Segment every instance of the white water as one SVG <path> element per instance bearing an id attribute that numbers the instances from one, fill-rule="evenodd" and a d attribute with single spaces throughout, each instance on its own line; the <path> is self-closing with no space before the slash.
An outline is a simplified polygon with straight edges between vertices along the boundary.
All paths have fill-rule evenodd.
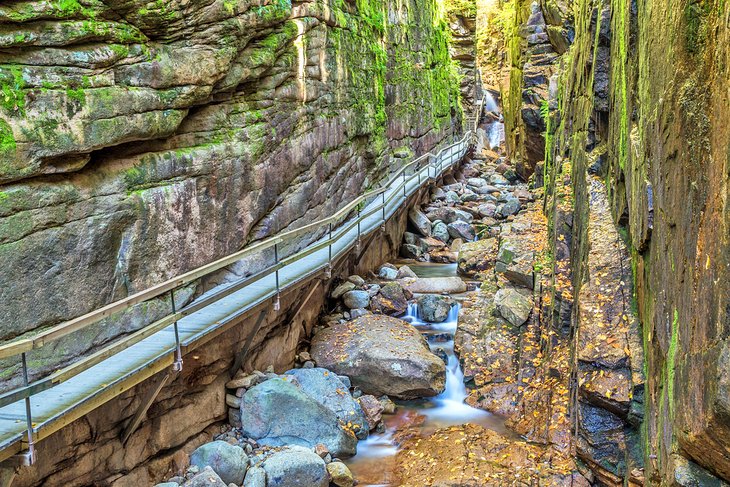
<path id="1" fill-rule="evenodd" d="M 486 111 L 491 112 L 499 113 L 500 112 L 498 103 L 492 94 L 489 90 L 485 90 L 485 107 Z"/>
<path id="2" fill-rule="evenodd" d="M 401 431 L 416 427 L 420 436 L 426 436 L 440 428 L 467 423 L 478 424 L 501 433 L 507 432 L 503 420 L 485 411 L 470 407 L 464 402 L 468 395 L 460 362 L 454 351 L 454 335 L 457 328 L 460 304 L 452 306 L 446 321 L 442 323 L 431 323 L 423 321 L 419 315 L 417 304 L 411 303 L 403 319 L 408 321 L 421 331 L 427 339 L 432 350 L 439 353 L 443 351 L 447 359 L 445 389 L 439 396 L 423 400 L 398 402 L 396 414 L 383 416 L 386 428 L 384 433 L 373 433 L 365 440 L 358 443 L 357 454 L 346 462 L 362 487 L 386 487 L 392 485 L 394 460 L 398 450 L 396 434 Z M 455 266 L 441 265 L 411 265 L 414 272 L 424 271 L 430 275 L 455 275 Z"/>
<path id="3" fill-rule="evenodd" d="M 494 150 L 499 148 L 505 140 L 505 129 L 500 108 L 496 100 L 490 91 L 486 90 L 485 93 L 485 107 L 487 111 L 498 115 L 499 119 L 487 124 L 485 129 L 490 149 Z"/>

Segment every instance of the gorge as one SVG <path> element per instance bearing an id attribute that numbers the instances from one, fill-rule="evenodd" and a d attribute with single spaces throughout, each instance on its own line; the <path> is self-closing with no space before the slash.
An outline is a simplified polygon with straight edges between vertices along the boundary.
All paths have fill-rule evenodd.
<path id="1" fill-rule="evenodd" d="M 0 454 L 0 486 L 14 486 L 415 486 L 722 486 L 730 484 L 730 211 L 727 204 L 730 167 L 730 5 L 723 0 L 6 0 L 0 5 Z"/>

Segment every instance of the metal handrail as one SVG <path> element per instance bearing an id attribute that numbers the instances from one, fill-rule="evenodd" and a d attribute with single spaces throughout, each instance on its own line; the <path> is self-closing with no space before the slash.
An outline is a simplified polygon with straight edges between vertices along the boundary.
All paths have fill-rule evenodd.
<path id="1" fill-rule="evenodd" d="M 35 337 L 0 346 L 0 358 L 23 354 L 30 350 L 42 347 L 52 341 L 84 328 L 105 318 L 116 312 L 129 308 L 141 302 L 157 297 L 218 270 L 255 252 L 259 252 L 285 242 L 309 230 L 328 227 L 349 214 L 370 197 L 383 195 L 383 201 L 333 234 L 330 226 L 330 237 L 307 247 L 269 266 L 253 276 L 244 278 L 209 295 L 203 295 L 183 309 L 166 316 L 96 352 L 44 378 L 0 394 L 0 407 L 28 398 L 65 381 L 94 365 L 148 337 L 183 318 L 264 277 L 278 271 L 285 266 L 338 241 L 352 228 L 373 214 L 385 209 L 396 197 L 400 197 L 400 189 L 405 190 L 409 182 L 418 176 L 419 182 L 423 168 L 406 178 L 406 171 L 418 163 L 430 158 L 428 173 L 430 179 L 443 170 L 442 154 L 446 151 L 465 144 L 459 151 L 468 147 L 473 134 L 469 130 L 462 139 L 441 149 L 435 154 L 430 152 L 415 159 L 395 172 L 383 187 L 368 192 L 355 199 L 333 215 L 265 240 L 214 262 L 198 268 L 82 316 L 60 324 Z M 394 187 L 390 186 L 399 178 L 403 180 Z M 392 194 L 386 198 L 384 193 L 393 188 Z M 431 177 L 431 166 L 435 171 Z M 449 166 L 455 161 L 449 160 Z"/>

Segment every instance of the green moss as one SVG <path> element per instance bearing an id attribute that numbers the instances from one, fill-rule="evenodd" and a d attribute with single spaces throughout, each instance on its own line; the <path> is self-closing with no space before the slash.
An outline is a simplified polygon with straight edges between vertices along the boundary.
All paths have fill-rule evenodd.
<path id="1" fill-rule="evenodd" d="M 71 100 L 79 103 L 80 104 L 84 104 L 86 100 L 86 96 L 83 88 L 78 88 L 74 89 L 69 87 L 66 91 L 67 97 Z"/>
<path id="2" fill-rule="evenodd" d="M 0 103 L 2 107 L 6 112 L 11 113 L 17 112 L 22 115 L 25 111 L 25 90 L 24 92 L 25 83 L 20 66 L 13 65 L 0 68 L 0 82 L 2 82 L 2 92 L 0 98 Z"/>
<path id="3" fill-rule="evenodd" d="M 2 161 L 13 158 L 16 148 L 16 141 L 12 130 L 9 124 L 4 120 L 0 118 L 0 168 L 2 168 Z"/>

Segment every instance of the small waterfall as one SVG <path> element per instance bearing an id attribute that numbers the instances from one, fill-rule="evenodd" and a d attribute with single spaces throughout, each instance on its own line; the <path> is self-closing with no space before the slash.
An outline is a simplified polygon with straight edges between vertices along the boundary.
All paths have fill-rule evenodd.
<path id="1" fill-rule="evenodd" d="M 489 147 L 492 150 L 498 149 L 505 140 L 505 130 L 501 110 L 496 100 L 490 91 L 486 89 L 485 94 L 485 107 L 486 111 L 498 115 L 498 119 L 487 124 L 486 130 Z"/>
<path id="2" fill-rule="evenodd" d="M 487 112 L 501 113 L 500 112 L 499 106 L 496 100 L 492 94 L 490 90 L 485 90 L 485 108 Z"/>

